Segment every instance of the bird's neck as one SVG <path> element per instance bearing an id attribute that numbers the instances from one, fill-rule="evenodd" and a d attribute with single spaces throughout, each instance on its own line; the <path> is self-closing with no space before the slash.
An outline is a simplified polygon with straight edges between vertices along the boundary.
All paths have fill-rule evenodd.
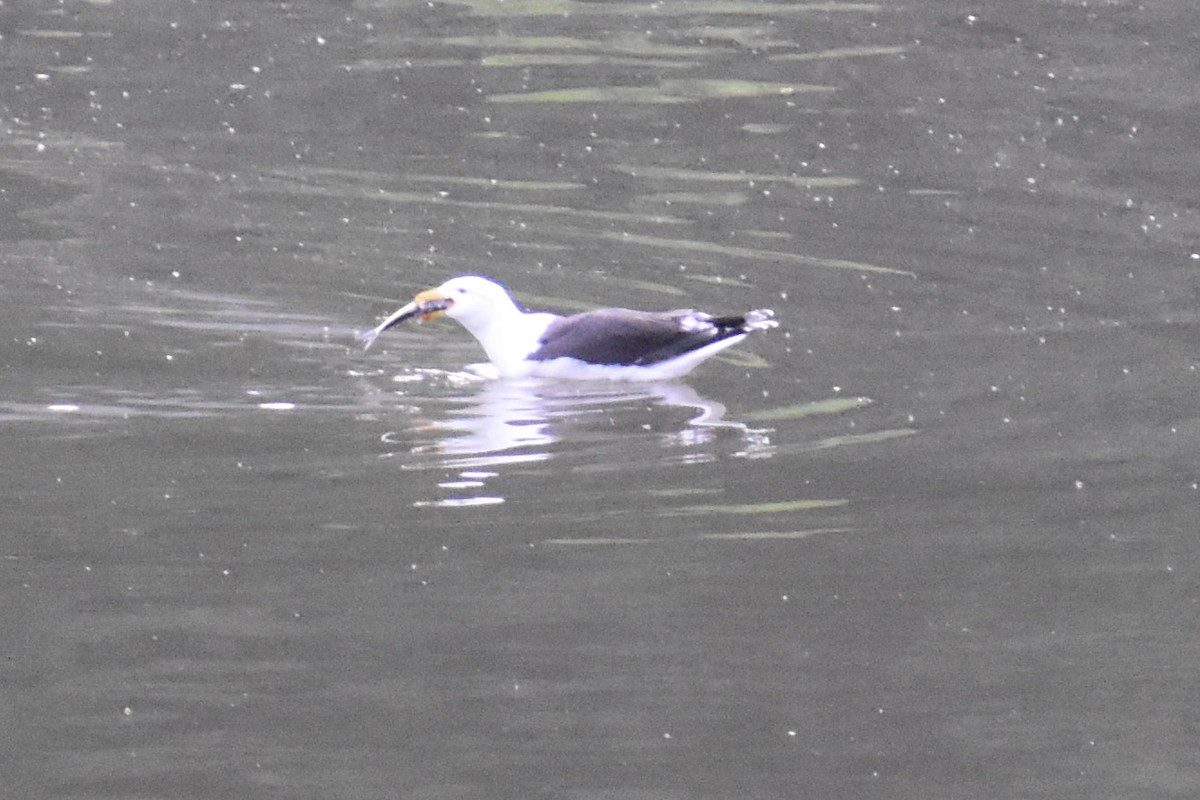
<path id="1" fill-rule="evenodd" d="M 520 360 L 520 356 L 514 358 L 513 345 L 524 340 L 528 328 L 527 315 L 514 305 L 509 305 L 502 308 L 493 307 L 486 318 L 463 319 L 459 320 L 463 325 L 479 342 L 485 351 L 490 361 L 503 370 L 512 362 Z"/>

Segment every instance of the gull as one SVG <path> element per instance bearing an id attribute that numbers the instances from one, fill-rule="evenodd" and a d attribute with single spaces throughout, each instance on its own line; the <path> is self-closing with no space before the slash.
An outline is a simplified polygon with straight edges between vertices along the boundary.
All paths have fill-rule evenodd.
<path id="1" fill-rule="evenodd" d="M 669 380 L 683 376 L 709 357 L 742 341 L 750 333 L 778 326 L 773 310 L 759 309 L 740 314 L 717 316 L 692 309 L 653 312 L 614 307 L 563 316 L 546 312 L 528 312 L 521 309 L 504 286 L 484 276 L 469 275 L 452 278 L 436 288 L 422 291 L 373 329 L 359 335 L 365 350 L 387 329 L 414 316 L 423 322 L 442 316 L 456 320 L 479 341 L 498 376 L 614 380 Z"/>

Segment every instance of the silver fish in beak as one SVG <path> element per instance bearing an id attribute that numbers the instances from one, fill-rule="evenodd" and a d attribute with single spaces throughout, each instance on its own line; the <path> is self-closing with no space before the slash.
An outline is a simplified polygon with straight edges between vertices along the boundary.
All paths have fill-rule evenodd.
<path id="1" fill-rule="evenodd" d="M 425 322 L 443 314 L 453 303 L 452 299 L 442 294 L 435 289 L 431 289 L 417 294 L 412 301 L 394 312 L 374 328 L 358 335 L 359 340 L 363 342 L 364 350 L 368 349 L 382 332 L 414 316 L 419 317 L 419 322 Z"/>

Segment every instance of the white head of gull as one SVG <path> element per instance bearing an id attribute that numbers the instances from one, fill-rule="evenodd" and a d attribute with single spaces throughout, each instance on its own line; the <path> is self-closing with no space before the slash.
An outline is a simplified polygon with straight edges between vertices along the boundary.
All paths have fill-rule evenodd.
<path id="1" fill-rule="evenodd" d="M 500 377 L 544 377 L 586 379 L 668 380 L 682 376 L 712 355 L 743 340 L 750 332 L 777 327 L 773 312 L 767 309 L 720 317 L 690 309 L 656 312 L 611 308 L 563 316 L 545 312 L 525 312 L 519 308 L 503 285 L 481 276 L 460 276 L 423 292 L 360 337 L 367 348 L 387 329 L 414 316 L 423 322 L 444 315 L 458 321 L 479 341 Z"/>

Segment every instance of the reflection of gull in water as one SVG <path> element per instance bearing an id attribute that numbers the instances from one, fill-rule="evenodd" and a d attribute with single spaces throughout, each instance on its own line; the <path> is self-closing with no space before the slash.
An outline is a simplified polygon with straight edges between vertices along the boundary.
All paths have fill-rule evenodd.
<path id="1" fill-rule="evenodd" d="M 479 464 L 496 464 L 501 462 L 545 460 L 550 455 L 543 450 L 556 440 L 549 428 L 549 413 L 541 398 L 524 381 L 488 381 L 479 385 L 478 393 L 470 397 L 466 406 L 434 423 L 436 428 L 450 432 L 447 437 L 428 449 L 447 455 L 475 455 L 492 457 L 479 459 Z M 521 455 L 511 452 L 517 450 L 528 451 Z M 454 466 L 468 465 L 457 461 Z"/>
<path id="2" fill-rule="evenodd" d="M 449 465 L 493 464 L 501 462 L 543 460 L 550 457 L 549 446 L 559 440 L 555 427 L 564 428 L 583 417 L 609 412 L 616 407 L 635 403 L 697 409 L 699 413 L 686 427 L 667 437 L 671 445 L 693 445 L 709 441 L 717 430 L 737 431 L 749 447 L 758 451 L 768 446 L 763 431 L 754 431 L 742 424 L 724 420 L 725 406 L 704 398 L 689 386 L 673 383 L 626 385 L 605 382 L 565 384 L 551 381 L 516 379 L 490 381 L 481 384 L 473 403 L 454 416 L 439 422 L 438 426 L 456 433 L 435 446 L 438 452 L 449 455 L 473 455 L 478 457 L 465 462 L 458 458 Z"/>
<path id="3" fill-rule="evenodd" d="M 552 457 L 552 444 L 585 435 L 589 422 L 611 418 L 617 411 L 658 406 L 693 409 L 698 413 L 686 423 L 658 436 L 669 447 L 694 446 L 711 441 L 720 431 L 737 435 L 743 445 L 739 455 L 764 455 L 771 448 L 766 432 L 724 419 L 726 409 L 721 403 L 700 396 L 691 386 L 678 383 L 561 382 L 534 378 L 478 380 L 459 374 L 442 375 L 457 389 L 436 398 L 425 392 L 405 392 L 398 406 L 414 416 L 413 427 L 384 435 L 384 441 L 395 446 L 407 443 L 410 452 L 452 457 L 438 462 L 441 466 L 462 467 L 541 461 Z M 412 375 L 406 382 L 426 386 L 437 374 L 423 372 Z M 436 399 L 440 409 L 430 407 Z M 638 427 L 650 430 L 648 423 Z"/>
<path id="4" fill-rule="evenodd" d="M 584 454 L 597 469 L 618 468 L 629 447 L 648 446 L 644 453 L 656 464 L 684 464 L 709 462 L 718 456 L 709 445 L 718 438 L 735 444 L 737 457 L 765 457 L 774 452 L 766 431 L 724 419 L 725 407 L 701 396 L 692 387 L 675 383 L 562 382 L 537 379 L 472 380 L 459 373 L 445 376 L 453 388 L 444 394 L 406 393 L 395 408 L 411 417 L 412 425 L 383 434 L 382 441 L 396 448 L 384 457 L 395 458 L 406 452 L 417 459 L 404 458 L 403 469 L 454 470 L 458 476 L 437 484 L 453 496 L 416 503 L 420 506 L 452 507 L 504 502 L 504 498 L 486 493 L 485 484 L 498 475 L 501 467 L 545 462 L 555 457 Z M 662 414 L 655 420 L 646 414 L 655 407 L 695 409 L 698 413 L 689 420 L 663 424 Z M 411 383 L 428 385 L 425 379 L 440 376 L 422 373 L 412 375 Z M 675 450 L 675 455 L 663 456 L 661 450 Z"/>

